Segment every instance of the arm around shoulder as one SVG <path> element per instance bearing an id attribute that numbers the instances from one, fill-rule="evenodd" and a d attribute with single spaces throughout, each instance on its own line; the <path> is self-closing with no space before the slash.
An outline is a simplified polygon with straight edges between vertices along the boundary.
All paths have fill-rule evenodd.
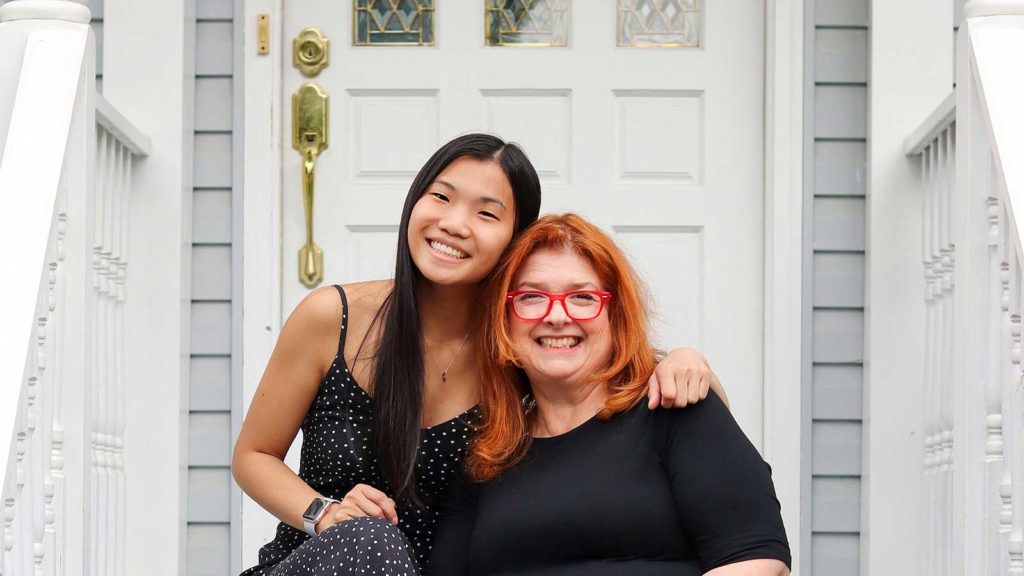
<path id="1" fill-rule="evenodd" d="M 659 414 L 663 426 L 665 466 L 671 481 L 677 511 L 705 570 L 718 569 L 755 560 L 774 560 L 785 566 L 792 561 L 769 466 L 744 434 L 720 399 L 711 393 L 707 400 L 684 411 L 665 411 Z M 745 572 L 713 572 L 717 574 L 776 574 L 749 570 Z"/>

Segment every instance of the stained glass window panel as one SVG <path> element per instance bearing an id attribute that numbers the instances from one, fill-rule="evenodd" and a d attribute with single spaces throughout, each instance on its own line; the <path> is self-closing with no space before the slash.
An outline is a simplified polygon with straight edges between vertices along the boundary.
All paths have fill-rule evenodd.
<path id="1" fill-rule="evenodd" d="M 624 47 L 699 47 L 701 34 L 701 17 L 699 0 L 618 0 L 617 33 L 617 45 Z"/>
<path id="2" fill-rule="evenodd" d="M 568 31 L 568 0 L 485 0 L 485 28 L 486 44 L 493 46 L 544 46 L 561 47 L 567 45 Z"/>
<path id="3" fill-rule="evenodd" d="M 435 0 L 353 0 L 353 44 L 359 46 L 397 45 L 402 46 L 434 44 L 434 8 Z"/>

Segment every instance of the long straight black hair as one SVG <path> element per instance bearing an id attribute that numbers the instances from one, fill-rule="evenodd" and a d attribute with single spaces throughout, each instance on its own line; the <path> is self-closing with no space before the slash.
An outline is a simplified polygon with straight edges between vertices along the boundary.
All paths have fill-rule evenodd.
<path id="1" fill-rule="evenodd" d="M 416 488 L 414 473 L 419 446 L 424 398 L 424 367 L 423 344 L 416 287 L 423 277 L 411 258 L 408 237 L 410 217 L 416 203 L 443 170 L 456 159 L 466 156 L 499 164 L 513 190 L 515 209 L 514 237 L 537 219 L 541 201 L 541 187 L 536 171 L 522 150 L 516 145 L 487 134 L 468 134 L 454 139 L 437 150 L 417 174 L 410 188 L 404 205 L 399 231 L 394 286 L 377 315 L 376 321 L 381 321 L 381 335 L 376 355 L 373 390 L 374 419 L 373 424 L 383 476 L 398 500 L 417 505 L 423 504 Z"/>

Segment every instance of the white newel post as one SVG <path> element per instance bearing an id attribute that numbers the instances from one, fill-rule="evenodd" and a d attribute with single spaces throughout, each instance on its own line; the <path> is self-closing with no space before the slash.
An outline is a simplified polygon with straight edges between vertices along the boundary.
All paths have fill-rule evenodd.
<path id="1" fill-rule="evenodd" d="M 96 131 L 93 111 L 94 53 L 89 10 L 80 4 L 58 1 L 16 1 L 0 6 L 0 123 L 0 244 L 6 269 L 13 272 L 0 289 L 0 422 L 0 473 L 4 476 L 0 572 L 6 575 L 83 574 L 89 555 L 89 450 L 90 412 L 82 409 L 90 392 L 91 345 L 82 328 L 91 325 L 92 309 L 86 297 L 93 221 L 92 142 Z"/>

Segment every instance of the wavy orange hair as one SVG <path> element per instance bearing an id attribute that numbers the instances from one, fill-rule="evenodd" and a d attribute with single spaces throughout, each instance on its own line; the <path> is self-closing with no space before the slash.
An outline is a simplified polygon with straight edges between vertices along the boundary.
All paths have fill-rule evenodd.
<path id="1" fill-rule="evenodd" d="M 530 419 L 521 401 L 530 391 L 528 379 L 520 368 L 510 332 L 510 316 L 505 297 L 526 261 L 535 252 L 548 248 L 573 250 L 590 263 L 605 289 L 614 294 L 606 308 L 609 318 L 612 348 L 606 369 L 593 375 L 593 381 L 607 381 L 610 396 L 597 418 L 607 419 L 634 406 L 646 393 L 648 380 L 655 366 L 654 351 L 650 343 L 646 292 L 626 258 L 613 241 L 598 228 L 575 213 L 544 216 L 521 234 L 514 242 L 491 275 L 483 292 L 484 322 L 480 335 L 479 358 L 483 420 L 467 459 L 467 470 L 471 478 L 479 482 L 489 481 L 520 461 L 531 444 Z"/>

